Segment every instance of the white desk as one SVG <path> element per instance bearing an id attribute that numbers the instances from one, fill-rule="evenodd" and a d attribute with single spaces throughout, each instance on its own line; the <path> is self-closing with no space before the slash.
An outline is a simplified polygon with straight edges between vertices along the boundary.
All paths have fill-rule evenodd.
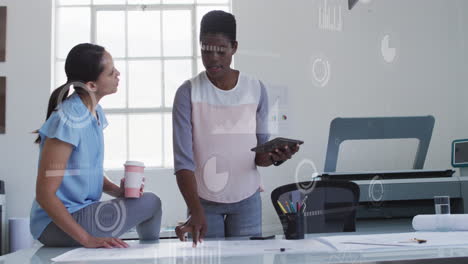
<path id="1" fill-rule="evenodd" d="M 271 264 L 290 263 L 295 263 L 299 264 L 304 263 L 365 263 L 369 262 L 376 263 L 401 263 L 416 264 L 423 263 L 427 264 L 438 263 L 468 263 L 468 239 L 467 244 L 454 247 L 424 248 L 417 248 L 403 251 L 398 248 L 375 251 L 328 253 L 326 252 L 314 253 L 289 254 L 286 252 L 273 252 L 251 256 L 244 256 L 209 258 L 198 257 L 195 259 L 188 258 L 166 259 L 149 259 L 136 261 L 131 260 L 88 262 L 70 262 L 73 263 L 110 263 L 114 264 L 125 263 L 147 263 L 170 264 L 179 263 L 183 264 L 210 263 L 216 264 L 225 263 L 240 263 L 244 264 L 251 263 Z M 4 256 L 0 258 L 0 263 L 8 264 L 27 263 L 35 263 L 40 264 L 53 263 L 50 259 L 68 251 L 71 248 L 48 248 L 36 246 L 34 248 L 23 250 L 10 254 Z M 392 231 L 403 232 L 412 231 L 407 224 L 409 220 L 393 220 L 388 221 L 382 221 L 378 224 L 366 225 L 362 222 L 358 224 L 358 232 L 354 233 L 324 234 L 315 234 L 307 235 L 306 239 L 327 235 L 339 235 L 348 234 L 352 235 L 368 233 L 377 233 L 376 230 L 381 224 L 386 226 L 382 233 L 394 232 Z M 171 243 L 175 240 L 169 239 L 162 239 L 159 243 Z"/>

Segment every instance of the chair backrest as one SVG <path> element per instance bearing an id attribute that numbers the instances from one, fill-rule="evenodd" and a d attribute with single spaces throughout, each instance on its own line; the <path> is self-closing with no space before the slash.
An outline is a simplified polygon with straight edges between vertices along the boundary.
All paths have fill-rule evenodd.
<path id="1" fill-rule="evenodd" d="M 356 183 L 347 181 L 333 181 L 317 180 L 317 181 L 294 183 L 281 186 L 272 191 L 271 198 L 274 207 L 278 215 L 284 214 L 276 201 L 280 201 L 284 204 L 285 201 L 299 202 L 305 200 L 306 208 L 304 213 L 305 217 L 305 233 L 351 232 L 355 232 L 355 217 L 360 195 L 359 187 Z"/>
<path id="2" fill-rule="evenodd" d="M 325 161 L 324 172 L 335 172 L 336 170 L 340 144 L 344 141 L 349 140 L 387 139 L 414 138 L 420 140 L 413 165 L 413 169 L 423 169 L 424 164 L 432 134 L 435 121 L 434 116 L 409 116 L 407 117 L 376 117 L 354 118 L 336 118 L 331 122 L 326 157 Z"/>

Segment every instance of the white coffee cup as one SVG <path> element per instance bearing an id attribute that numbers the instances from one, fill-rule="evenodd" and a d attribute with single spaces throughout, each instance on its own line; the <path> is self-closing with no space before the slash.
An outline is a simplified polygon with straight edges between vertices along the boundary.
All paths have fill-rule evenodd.
<path id="1" fill-rule="evenodd" d="M 145 167 L 143 162 L 135 161 L 128 161 L 124 164 L 125 170 L 125 182 L 124 186 L 125 190 L 125 198 L 140 198 L 140 190 L 143 183 L 144 175 L 144 169 Z"/>

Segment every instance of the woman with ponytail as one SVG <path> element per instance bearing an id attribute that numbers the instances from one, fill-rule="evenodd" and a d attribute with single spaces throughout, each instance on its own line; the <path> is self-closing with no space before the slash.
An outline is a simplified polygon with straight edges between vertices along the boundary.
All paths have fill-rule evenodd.
<path id="1" fill-rule="evenodd" d="M 39 165 L 36 186 L 36 194 L 31 211 L 30 227 L 33 237 L 45 245 L 62 247 L 73 246 L 82 246 L 90 248 L 107 247 L 128 247 L 127 243 L 117 238 L 136 225 L 138 234 L 141 240 L 158 240 L 162 213 L 160 200 L 155 194 L 147 192 L 143 193 L 143 185 L 140 194 L 140 198 L 123 198 L 123 181 L 119 186 L 113 183 L 105 176 L 103 171 L 104 149 L 103 129 L 107 126 L 107 120 L 99 103 L 100 99 L 117 91 L 120 72 L 115 68 L 111 55 L 101 46 L 85 43 L 76 46 L 69 52 L 65 65 L 67 83 L 56 89 L 49 99 L 46 121 L 37 132 L 39 134 L 36 140 L 40 148 Z M 117 198 L 109 201 L 99 202 L 103 192 Z M 70 87 L 75 91 L 69 96 Z"/>

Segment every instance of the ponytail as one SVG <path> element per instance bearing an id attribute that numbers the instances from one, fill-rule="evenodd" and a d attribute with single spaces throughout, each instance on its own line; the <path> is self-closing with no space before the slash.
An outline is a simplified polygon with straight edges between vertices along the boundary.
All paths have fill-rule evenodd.
<path id="1" fill-rule="evenodd" d="M 47 112 L 46 119 L 45 118 L 46 122 L 50 116 L 53 112 L 57 110 L 56 107 L 57 109 L 58 104 L 67 99 L 68 97 L 70 85 L 69 81 L 63 85 L 55 89 L 52 93 L 49 99 Z M 34 143 L 39 144 L 41 143 L 41 138 L 39 134 Z M 38 133 L 39 130 L 35 130 L 34 133 Z"/>

